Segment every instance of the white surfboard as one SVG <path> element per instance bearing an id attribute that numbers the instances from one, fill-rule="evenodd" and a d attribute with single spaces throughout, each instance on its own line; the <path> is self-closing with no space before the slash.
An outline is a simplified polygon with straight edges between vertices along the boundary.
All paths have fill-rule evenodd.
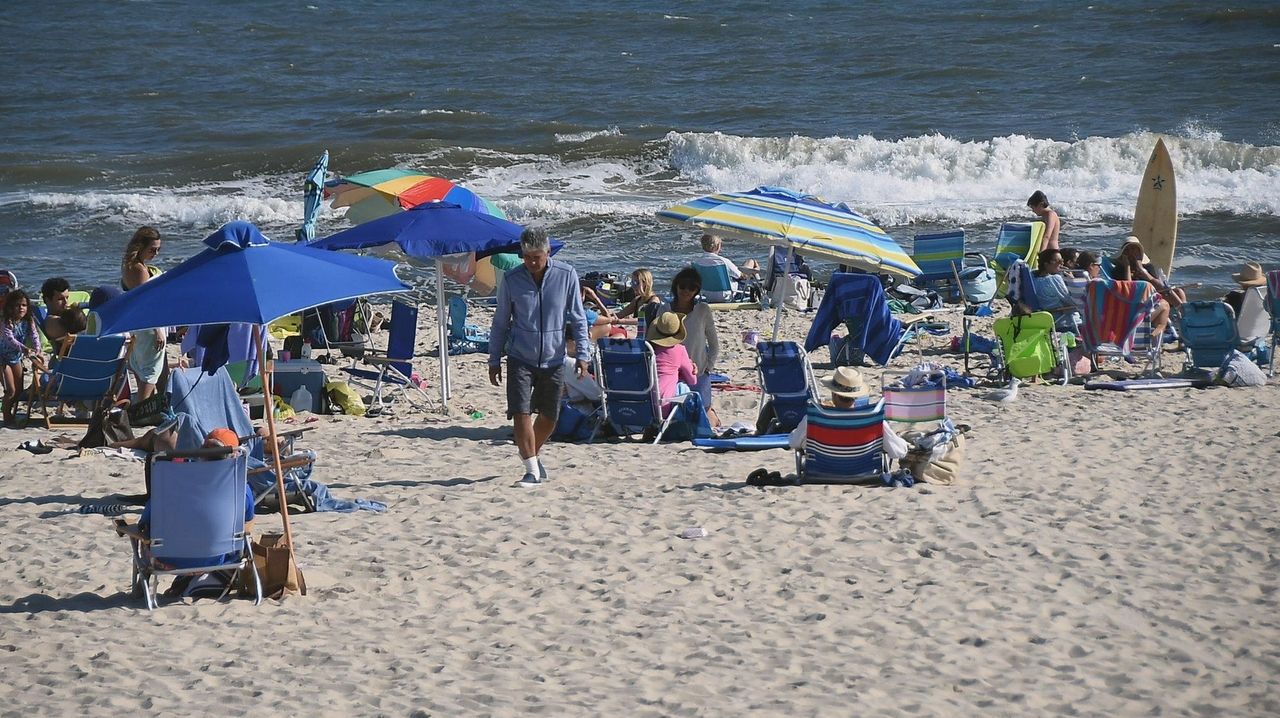
<path id="1" fill-rule="evenodd" d="M 1162 139 L 1158 139 L 1144 172 L 1136 206 L 1132 233 L 1141 240 L 1144 249 L 1154 265 L 1162 270 L 1166 276 L 1171 276 L 1176 245 L 1177 229 L 1177 212 L 1176 185 L 1171 157 Z"/>

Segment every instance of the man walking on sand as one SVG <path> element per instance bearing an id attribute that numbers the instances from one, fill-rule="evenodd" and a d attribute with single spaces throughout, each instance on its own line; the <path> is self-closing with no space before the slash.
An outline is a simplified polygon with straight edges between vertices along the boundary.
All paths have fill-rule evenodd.
<path id="1" fill-rule="evenodd" d="M 502 353 L 507 355 L 507 390 L 508 414 L 513 419 L 516 443 L 523 466 L 523 477 L 516 485 L 527 488 L 540 486 L 548 477 L 538 454 L 557 423 L 564 381 L 563 372 L 566 347 L 566 327 L 572 331 L 576 354 L 575 371 L 580 378 L 586 374 L 589 356 L 588 328 L 579 290 L 579 278 L 573 266 L 550 259 L 550 241 L 544 229 L 528 228 L 521 235 L 522 264 L 508 271 L 499 286 L 490 339 L 489 378 L 494 387 L 502 384 Z"/>

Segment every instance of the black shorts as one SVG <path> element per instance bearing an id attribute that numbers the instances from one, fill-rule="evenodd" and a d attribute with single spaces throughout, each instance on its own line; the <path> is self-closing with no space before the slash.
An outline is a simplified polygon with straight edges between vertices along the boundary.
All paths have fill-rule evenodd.
<path id="1" fill-rule="evenodd" d="M 508 357 L 506 382 L 509 417 L 516 414 L 537 414 L 554 420 L 558 419 L 563 389 L 563 363 L 551 368 L 537 368 Z"/>

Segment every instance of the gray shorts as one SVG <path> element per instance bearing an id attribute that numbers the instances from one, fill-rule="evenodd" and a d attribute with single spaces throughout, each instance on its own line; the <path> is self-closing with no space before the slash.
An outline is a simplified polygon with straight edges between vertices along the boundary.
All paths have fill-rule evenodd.
<path id="1" fill-rule="evenodd" d="M 552 368 L 537 368 L 508 357 L 506 382 L 509 417 L 516 414 L 537 414 L 554 420 L 558 419 L 563 389 L 563 364 L 559 364 Z"/>

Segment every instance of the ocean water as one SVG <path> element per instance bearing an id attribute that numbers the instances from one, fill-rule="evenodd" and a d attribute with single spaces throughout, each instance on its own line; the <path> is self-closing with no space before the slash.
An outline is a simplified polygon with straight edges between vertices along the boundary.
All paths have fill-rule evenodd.
<path id="1" fill-rule="evenodd" d="M 991 247 L 1000 222 L 1031 219 L 1023 202 L 1041 188 L 1064 217 L 1063 245 L 1110 250 L 1127 234 L 1142 170 L 1157 137 L 1164 137 L 1174 157 L 1179 195 L 1178 279 L 1203 282 L 1205 296 L 1220 291 L 1243 260 L 1280 268 L 1280 8 L 1269 2 L 1237 3 L 1228 9 L 1197 2 L 987 3 L 980 10 L 949 2 L 674 2 L 421 4 L 376 0 L 348 4 L 319 0 L 200 3 L 138 0 L 118 3 L 14 2 L 0 18 L 0 41 L 8 66 L 0 82 L 0 260 L 30 286 L 58 273 L 82 284 L 116 281 L 122 248 L 137 225 L 153 224 L 167 237 L 159 264 L 169 266 L 198 251 L 200 239 L 230 219 L 251 219 L 273 238 L 288 240 L 301 218 L 302 176 L 326 148 L 339 175 L 391 166 L 411 168 L 461 181 L 499 204 L 517 221 L 545 225 L 570 244 L 564 254 L 582 270 L 654 267 L 662 280 L 697 250 L 694 234 L 655 221 L 656 209 L 707 192 L 780 184 L 848 203 L 877 221 L 908 250 L 914 233 L 964 226 L 976 248 Z M 326 209 L 318 225 L 321 236 L 350 226 L 340 212 Z M 730 242 L 725 254 L 738 259 L 762 253 L 750 245 Z"/>

